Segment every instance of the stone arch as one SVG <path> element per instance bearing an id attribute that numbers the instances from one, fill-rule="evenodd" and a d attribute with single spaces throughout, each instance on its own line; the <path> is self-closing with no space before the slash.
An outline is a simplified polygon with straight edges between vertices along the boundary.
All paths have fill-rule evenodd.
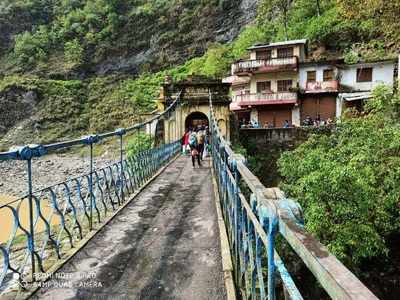
<path id="1" fill-rule="evenodd" d="M 205 126 L 209 126 L 209 120 L 206 114 L 202 112 L 198 111 L 195 111 L 188 114 L 185 119 L 185 129 L 187 129 L 190 127 L 195 127 L 199 125 Z"/>

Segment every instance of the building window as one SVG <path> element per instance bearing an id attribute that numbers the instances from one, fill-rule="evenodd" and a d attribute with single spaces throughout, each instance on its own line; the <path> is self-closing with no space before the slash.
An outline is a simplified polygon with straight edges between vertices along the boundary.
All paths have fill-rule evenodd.
<path id="1" fill-rule="evenodd" d="M 257 60 L 262 59 L 270 59 L 272 55 L 272 54 L 271 50 L 263 50 L 261 51 L 256 51 L 256 58 Z"/>
<path id="2" fill-rule="evenodd" d="M 326 69 L 324 70 L 323 71 L 323 81 L 330 81 L 334 80 L 334 70 L 332 69 Z"/>
<path id="3" fill-rule="evenodd" d="M 288 47 L 290 48 L 281 48 L 277 49 L 277 57 L 280 58 L 293 57 L 294 54 L 293 47 Z"/>
<path id="4" fill-rule="evenodd" d="M 262 82 L 257 82 L 257 93 L 261 93 L 270 92 L 271 90 L 271 82 L 269 81 L 266 81 Z"/>
<path id="5" fill-rule="evenodd" d="M 316 71 L 307 71 L 307 82 L 315 82 L 316 80 Z"/>
<path id="6" fill-rule="evenodd" d="M 292 86 L 292 80 L 278 80 L 278 92 L 284 92 L 289 91 L 289 90 Z"/>
<path id="7" fill-rule="evenodd" d="M 372 80 L 372 78 L 373 68 L 358 68 L 357 71 L 357 82 L 371 82 Z"/>

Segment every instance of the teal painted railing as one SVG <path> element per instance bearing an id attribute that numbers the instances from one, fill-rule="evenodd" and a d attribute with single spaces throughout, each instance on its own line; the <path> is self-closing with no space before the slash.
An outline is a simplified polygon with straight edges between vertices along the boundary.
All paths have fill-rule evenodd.
<path id="1" fill-rule="evenodd" d="M 235 154 L 221 133 L 213 109 L 211 93 L 210 96 L 210 113 L 213 167 L 215 172 L 224 220 L 226 225 L 234 269 L 234 279 L 238 294 L 244 299 L 275 299 L 279 288 L 286 299 L 304 299 L 275 248 L 277 235 L 283 237 L 294 251 L 314 275 L 316 279 L 329 296 L 333 299 L 378 299 L 358 279 L 321 244 L 305 231 L 301 214 L 301 209 L 297 203 L 285 198 L 283 193 L 278 189 L 266 189 L 259 180 L 247 167 L 243 156 Z"/>
<path id="2" fill-rule="evenodd" d="M 15 286 L 18 281 L 24 287 L 27 282 L 34 282 L 53 266 L 58 260 L 66 257 L 69 250 L 75 247 L 79 241 L 83 239 L 97 226 L 119 208 L 124 205 L 129 197 L 137 191 L 164 165 L 173 157 L 179 153 L 181 146 L 180 141 L 159 146 L 142 152 L 130 157 L 125 157 L 124 138 L 130 134 L 140 133 L 148 125 L 156 121 L 169 118 L 180 103 L 180 95 L 176 100 L 161 114 L 147 121 L 128 128 L 121 128 L 109 133 L 88 136 L 80 139 L 48 145 L 30 145 L 14 149 L 0 154 L 0 161 L 13 161 L 20 160 L 26 162 L 27 176 L 27 182 L 16 182 L 27 187 L 26 195 L 14 201 L 0 206 L 0 228 L 5 229 L 4 220 L 12 220 L 13 224 L 7 241 L 0 244 L 0 293 Z M 33 183 L 32 160 L 45 156 L 57 150 L 69 151 L 74 146 L 89 147 L 89 168 L 86 174 L 67 180 L 40 190 L 35 190 Z M 95 169 L 93 150 L 95 143 L 115 138 L 117 143 L 119 160 L 105 168 Z M 49 174 L 59 170 L 48 170 Z"/>

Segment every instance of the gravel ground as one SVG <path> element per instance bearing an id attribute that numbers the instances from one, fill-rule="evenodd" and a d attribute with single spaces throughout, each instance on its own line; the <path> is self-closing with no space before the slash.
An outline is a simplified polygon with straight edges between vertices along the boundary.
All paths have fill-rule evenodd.
<path id="1" fill-rule="evenodd" d="M 210 162 L 206 161 L 202 168 L 193 169 L 188 157 L 180 157 L 147 187 L 115 218 L 101 231 L 73 258 L 57 273 L 67 279 L 52 279 L 31 299 L 216 299 L 226 299 L 223 276 L 218 228 L 211 177 Z"/>
<path id="2" fill-rule="evenodd" d="M 32 164 L 33 184 L 34 190 L 39 190 L 74 177 L 85 174 L 89 172 L 89 157 L 86 156 L 66 154 L 52 154 L 38 159 L 34 159 Z M 0 163 L 0 196 L 21 197 L 27 194 L 27 179 L 26 162 L 20 161 L 4 161 Z M 105 157 L 103 156 L 95 158 L 94 168 L 100 168 L 115 162 Z"/>

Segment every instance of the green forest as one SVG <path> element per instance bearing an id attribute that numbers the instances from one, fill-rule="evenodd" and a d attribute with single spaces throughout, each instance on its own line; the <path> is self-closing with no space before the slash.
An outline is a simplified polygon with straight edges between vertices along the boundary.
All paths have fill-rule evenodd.
<path id="1" fill-rule="evenodd" d="M 237 29 L 238 35 L 226 44 L 214 40 L 217 20 L 228 17 L 223 14 L 241 1 L 207 0 L 198 1 L 190 0 L 162 1 L 132 0 L 30 0 L 26 1 L 0 0 L 0 94 L 6 94 L 11 89 L 34 90 L 38 96 L 36 108 L 32 113 L 33 119 L 26 122 L 16 136 L 26 141 L 33 135 L 32 128 L 36 124 L 40 124 L 39 142 L 50 142 L 66 136 L 76 136 L 87 131 L 101 131 L 135 122 L 135 112 L 148 112 L 154 110 L 160 84 L 168 74 L 175 80 L 180 80 L 192 74 L 218 77 L 227 76 L 231 62 L 246 55 L 246 48 L 255 43 L 277 41 L 287 39 L 307 38 L 310 42 L 310 55 L 316 59 L 335 57 L 344 57 L 347 62 L 374 60 L 394 56 L 400 43 L 400 36 L 394 20 L 400 12 L 399 2 L 331 0 L 292 0 L 259 1 L 256 15 L 250 23 Z M 138 59 L 127 69 L 109 57 L 130 57 L 131 52 Z M 0 138 L 21 119 L 17 117 L 5 124 L 0 124 Z M 61 101 L 65 109 L 61 112 L 56 111 L 48 116 L 49 106 L 55 106 Z M 9 137 L 0 141 L 3 148 L 10 145 Z M 157 52 L 146 54 L 143 50 L 156 46 Z M 100 66 L 114 65 L 115 69 L 95 69 Z M 66 115 L 70 121 L 68 126 L 63 126 Z M 233 19 L 227 26 L 232 28 L 237 20 Z M 105 117 L 103 112 L 109 112 L 114 118 Z M 156 35 L 156 41 L 151 40 Z"/>
<path id="2" fill-rule="evenodd" d="M 22 141 L 51 142 L 88 132 L 100 132 L 135 123 L 139 114 L 155 110 L 160 86 L 168 74 L 175 82 L 192 75 L 200 75 L 221 78 L 229 74 L 231 62 L 246 56 L 246 48 L 256 43 L 265 43 L 290 39 L 308 39 L 310 46 L 309 56 L 316 60 L 342 57 L 347 64 L 396 57 L 400 47 L 400 29 L 397 19 L 400 15 L 400 1 L 368 0 L 259 0 L 254 20 L 237 29 L 237 35 L 225 41 L 216 40 L 214 36 L 219 23 L 215 21 L 230 17 L 222 12 L 233 9 L 241 1 L 211 0 L 0 0 L 0 100 L 9 97 L 11 107 L 17 107 L 13 95 L 31 90 L 37 95 L 35 105 L 28 120 L 16 117 L 0 126 L 0 150 Z M 323 243 L 344 263 L 367 281 L 375 279 L 379 286 L 379 278 L 367 278 L 374 272 L 392 280 L 398 270 L 394 267 L 383 268 L 391 260 L 400 261 L 392 242 L 399 241 L 400 221 L 400 97 L 395 90 L 381 87 L 374 92 L 374 99 L 368 103 L 365 114 L 347 114 L 332 134 L 315 134 L 306 142 L 293 151 L 284 153 L 278 163 L 282 189 L 291 197 L 299 201 L 305 213 L 306 228 Z M 128 67 L 113 58 L 120 57 L 129 58 L 132 53 L 138 59 Z M 22 129 L 15 131 L 13 127 L 23 121 Z M 39 133 L 33 131 L 35 123 L 40 125 Z M 10 109 L 3 106 L 0 110 L 1 115 Z M 151 47 L 158 50 L 147 53 Z M 234 26 L 234 19 L 227 26 Z"/>

